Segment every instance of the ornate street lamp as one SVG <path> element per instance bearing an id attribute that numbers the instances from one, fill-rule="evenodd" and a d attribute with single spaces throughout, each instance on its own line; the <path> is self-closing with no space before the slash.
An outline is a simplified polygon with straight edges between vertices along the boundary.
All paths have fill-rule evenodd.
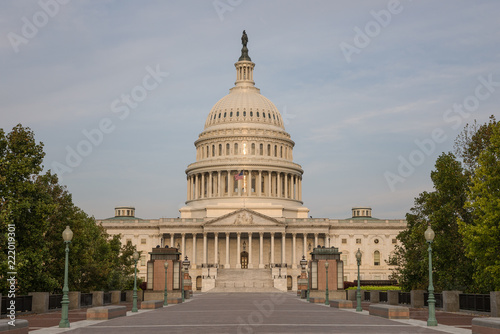
<path id="1" fill-rule="evenodd" d="M 61 320 L 59 324 L 59 328 L 69 328 L 70 326 L 68 315 L 68 311 L 69 301 L 68 294 L 69 290 L 68 285 L 68 273 L 69 251 L 69 243 L 72 241 L 73 233 L 69 227 L 70 226 L 66 226 L 66 228 L 63 232 L 62 235 L 65 245 L 65 269 L 64 276 L 63 297 L 61 302 L 62 308 Z"/>
<path id="2" fill-rule="evenodd" d="M 326 284 L 325 301 L 325 305 L 329 305 L 329 297 L 328 280 L 328 271 L 329 263 L 327 262 L 325 262 L 326 276 Z"/>
<path id="3" fill-rule="evenodd" d="M 429 291 L 428 300 L 428 310 L 429 314 L 428 315 L 427 326 L 437 326 L 438 324 L 435 315 L 435 302 L 433 282 L 432 271 L 432 250 L 431 245 L 434 239 L 435 235 L 434 231 L 432 230 L 429 224 L 428 227 L 424 234 L 426 240 L 428 244 L 429 268 L 429 282 L 428 293 Z"/>
<path id="4" fill-rule="evenodd" d="M 165 260 L 164 264 L 165 272 L 165 280 L 164 297 L 164 306 L 168 306 L 167 297 L 168 292 L 167 291 L 167 281 L 168 265 L 169 265 L 167 260 L 166 262 Z"/>
<path id="5" fill-rule="evenodd" d="M 358 270 L 357 275 L 357 288 L 356 297 L 357 303 L 356 310 L 357 312 L 361 312 L 362 311 L 361 302 L 360 280 L 360 267 L 362 255 L 359 248 L 358 247 L 358 251 L 356 253 L 357 266 Z"/>
<path id="6" fill-rule="evenodd" d="M 134 281 L 133 298 L 133 306 L 131 311 L 134 312 L 138 312 L 137 303 L 137 263 L 139 259 L 139 253 L 136 251 L 135 250 L 133 254 L 133 258 L 135 265 Z"/>
<path id="7" fill-rule="evenodd" d="M 182 295 L 182 302 L 186 301 L 185 300 L 184 283 L 184 277 L 188 271 L 188 269 L 190 265 L 190 261 L 189 261 L 187 256 L 185 256 L 185 260 L 182 263 L 184 271 L 184 272 L 182 276 L 182 291 L 181 289 Z"/>

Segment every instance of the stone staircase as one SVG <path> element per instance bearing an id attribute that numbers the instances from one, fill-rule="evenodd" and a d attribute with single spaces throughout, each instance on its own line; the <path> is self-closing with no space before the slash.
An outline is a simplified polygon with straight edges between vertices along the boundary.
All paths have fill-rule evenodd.
<path id="1" fill-rule="evenodd" d="M 278 292 L 279 290 L 273 287 L 274 285 L 270 269 L 218 269 L 218 271 L 214 289 L 209 290 L 208 292 Z"/>

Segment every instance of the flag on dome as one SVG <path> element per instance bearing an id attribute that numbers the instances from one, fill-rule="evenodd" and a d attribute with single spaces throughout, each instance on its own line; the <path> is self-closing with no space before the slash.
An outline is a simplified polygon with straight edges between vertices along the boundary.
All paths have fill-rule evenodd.
<path id="1" fill-rule="evenodd" d="M 243 171 L 240 172 L 240 173 L 234 176 L 235 181 L 244 179 Z"/>

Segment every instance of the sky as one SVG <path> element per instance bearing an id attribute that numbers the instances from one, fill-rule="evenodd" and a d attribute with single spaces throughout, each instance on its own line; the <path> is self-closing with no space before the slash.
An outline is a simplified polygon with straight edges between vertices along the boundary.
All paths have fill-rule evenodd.
<path id="1" fill-rule="evenodd" d="M 490 115 L 497 115 L 500 102 L 500 1 L 419 1 L 403 0 L 337 1 L 325 0 L 305 1 L 283 0 L 131 1 L 39 0 L 39 1 L 0 1 L 0 128 L 8 132 L 19 123 L 34 130 L 36 140 L 44 143 L 44 168 L 57 173 L 79 207 L 98 219 L 114 216 L 114 206 L 134 205 L 138 218 L 178 217 L 186 197 L 186 168 L 196 157 L 194 142 L 202 131 L 208 114 L 215 103 L 229 92 L 236 78 L 234 64 L 240 56 L 242 30 L 247 30 L 249 56 L 255 64 L 254 79 L 262 94 L 274 103 L 284 118 L 286 130 L 295 142 L 294 161 L 303 167 L 303 201 L 313 218 L 350 218 L 352 206 L 370 206 L 374 217 L 386 219 L 404 219 L 420 192 L 433 190 L 430 175 L 439 154 L 453 150 L 454 140 L 468 122 L 486 123 Z"/>

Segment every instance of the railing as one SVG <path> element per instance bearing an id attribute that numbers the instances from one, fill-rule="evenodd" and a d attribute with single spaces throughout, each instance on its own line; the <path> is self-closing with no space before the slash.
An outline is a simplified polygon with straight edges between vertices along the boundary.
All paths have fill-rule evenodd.
<path id="1" fill-rule="evenodd" d="M 104 305 L 111 304 L 112 302 L 112 296 L 111 292 L 107 292 L 103 293 L 103 303 Z"/>
<path id="2" fill-rule="evenodd" d="M 490 298 L 490 294 L 459 294 L 459 308 L 465 310 L 469 310 L 483 312 L 491 312 Z"/>
<path id="3" fill-rule="evenodd" d="M 15 299 L 15 311 L 18 312 L 31 312 L 32 310 L 32 296 L 26 296 L 28 295 L 24 296 L 16 296 Z M 2 314 L 6 314 L 8 313 L 7 308 L 11 306 L 10 305 L 12 298 L 4 297 L 2 297 L 1 304 L 1 309 L 0 313 Z"/>
<path id="4" fill-rule="evenodd" d="M 92 302 L 93 298 L 92 297 L 92 293 L 81 293 L 80 300 L 80 305 L 81 307 L 85 307 L 92 306 Z"/>
<path id="5" fill-rule="evenodd" d="M 364 291 L 364 300 L 366 301 L 370 301 L 370 291 Z"/>
<path id="6" fill-rule="evenodd" d="M 360 285 L 363 286 L 394 286 L 398 285 L 398 282 L 395 280 L 360 280 Z M 357 286 L 357 280 L 354 280 L 354 285 Z"/>
<path id="7" fill-rule="evenodd" d="M 409 292 L 401 292 L 401 290 L 398 294 L 398 303 L 401 304 L 406 304 L 410 305 L 411 303 L 411 293 Z"/>
<path id="8" fill-rule="evenodd" d="M 270 267 L 273 268 L 287 268 L 287 263 L 277 263 L 273 264 L 270 264 Z"/>
<path id="9" fill-rule="evenodd" d="M 126 302 L 126 294 L 127 296 L 126 292 L 121 292 L 120 297 L 120 302 Z"/>
<path id="10" fill-rule="evenodd" d="M 206 264 L 202 264 L 201 267 L 204 268 L 218 268 L 219 266 L 219 264 L 215 263 L 216 264 L 208 263 L 204 263 Z"/>
<path id="11" fill-rule="evenodd" d="M 388 293 L 385 291 L 381 291 L 379 295 L 379 302 L 388 302 Z"/>
<path id="12" fill-rule="evenodd" d="M 442 293 L 434 293 L 435 301 L 436 299 L 435 306 L 437 308 L 442 308 L 443 306 L 443 302 Z M 428 306 L 428 301 L 429 295 L 428 293 L 424 293 L 424 306 Z"/>
<path id="13" fill-rule="evenodd" d="M 61 304 L 63 296 L 62 294 L 56 294 L 52 295 L 49 295 L 49 310 L 52 309 L 57 309 L 62 307 L 62 304 Z"/>

